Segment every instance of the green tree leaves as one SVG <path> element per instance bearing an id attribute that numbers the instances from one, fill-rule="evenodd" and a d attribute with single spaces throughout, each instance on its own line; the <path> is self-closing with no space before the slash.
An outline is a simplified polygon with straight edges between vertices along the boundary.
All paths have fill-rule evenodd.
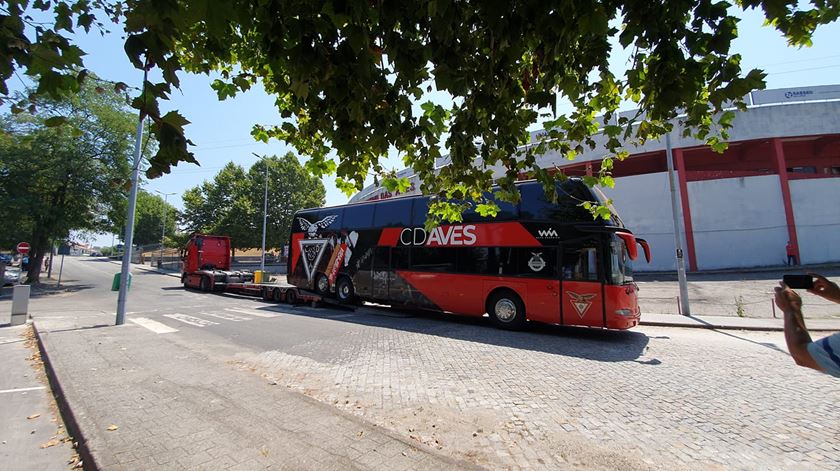
<path id="1" fill-rule="evenodd" d="M 33 2 L 33 9 L 51 9 L 57 19 L 53 25 L 34 24 L 25 13 L 28 2 L 11 2 L 0 17 L 0 93 L 15 70 L 22 69 L 38 81 L 39 95 L 76 89 L 83 55 L 64 35 L 73 25 L 90 27 L 93 15 L 119 20 L 127 36 L 125 50 L 137 69 L 160 69 L 162 82 L 146 84 L 142 98 L 133 105 L 153 121 L 152 129 L 160 144 L 147 175 L 159 176 L 180 162 L 195 162 L 184 127 L 187 121 L 175 112 L 162 116 L 158 102 L 166 99 L 183 71 L 223 76 L 212 85 L 221 99 L 230 98 L 258 82 L 275 98 L 281 121 L 256 126 L 253 136 L 262 141 L 274 138 L 286 141 L 307 159 L 307 169 L 317 175 L 335 173 L 343 190 L 361 189 L 368 175 L 383 173 L 382 159 L 395 150 L 423 179 L 423 192 L 445 199 L 449 189 L 464 184 L 476 196 L 497 183 L 504 198 L 515 197 L 513 183 L 522 176 L 538 178 L 545 184 L 560 176 L 540 170 L 535 155 L 552 149 L 569 158 L 595 146 L 599 114 L 608 125 L 605 155 L 622 159 L 627 140 L 643 142 L 669 131 L 678 114 L 688 132 L 704 137 L 719 150 L 729 123 L 721 113 L 731 105 L 743 107 L 743 94 L 765 85 L 762 71 L 742 71 L 739 57 L 730 53 L 738 22 L 730 2 L 713 0 L 651 2 L 647 0 L 576 2 L 521 1 L 513 3 L 438 0 L 359 2 L 277 0 L 269 3 L 246 0 L 131 0 Z M 840 8 L 837 1 L 738 0 L 737 8 L 761 8 L 767 20 L 796 46 L 807 46 L 817 27 L 837 20 Z M 609 68 L 613 37 L 633 51 L 627 74 L 615 75 Z M 543 112 L 554 118 L 541 142 L 530 143 L 528 131 Z M 621 99 L 634 99 L 641 109 L 637 117 L 614 119 Z M 558 102 L 569 101 L 574 110 L 555 117 Z M 442 104 L 423 104 L 435 96 L 446 96 Z M 450 154 L 446 167 L 440 168 L 440 153 Z M 491 169 L 504 175 L 495 181 Z"/>
<path id="2" fill-rule="evenodd" d="M 128 158 L 131 154 L 136 117 L 122 106 L 120 96 L 113 92 L 97 92 L 88 80 L 77 95 L 69 95 L 56 99 L 41 97 L 36 102 L 37 113 L 22 112 L 2 117 L 0 137 L 0 219 L 8 222 L 0 228 L 0 241 L 9 244 L 11 238 L 21 239 L 21 229 L 25 230 L 25 239 L 32 244 L 32 262 L 28 275 L 29 282 L 38 282 L 42 258 L 50 246 L 50 240 L 66 238 L 72 231 L 79 230 L 96 232 L 112 228 L 109 216 L 125 197 L 123 186 L 129 175 Z"/>
<path id="3" fill-rule="evenodd" d="M 324 205 L 325 190 L 320 180 L 309 175 L 299 163 L 293 154 L 288 153 L 282 157 L 273 156 L 261 159 L 247 171 L 231 162 L 211 180 L 186 191 L 183 197 L 184 209 L 182 220 L 190 231 L 231 236 L 235 248 L 261 247 L 262 223 L 266 176 L 266 165 L 268 170 L 268 182 L 267 247 L 281 247 L 288 243 L 293 214 L 300 209 Z"/>

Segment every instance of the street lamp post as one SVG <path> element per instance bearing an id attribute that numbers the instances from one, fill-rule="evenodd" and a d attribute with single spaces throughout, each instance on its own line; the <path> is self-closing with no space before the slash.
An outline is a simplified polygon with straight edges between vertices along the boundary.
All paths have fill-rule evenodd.
<path id="1" fill-rule="evenodd" d="M 161 246 L 160 250 L 159 267 L 160 265 L 162 268 L 164 252 L 165 230 L 166 219 L 167 209 L 167 200 L 169 195 L 173 195 L 177 193 L 165 193 L 155 190 L 155 192 L 159 194 L 164 196 L 164 200 L 162 220 L 162 225 Z"/>
<path id="2" fill-rule="evenodd" d="M 266 237 L 267 215 L 268 178 L 268 163 L 266 157 L 253 153 L 257 158 L 263 160 L 265 170 L 264 203 L 264 209 L 262 229 L 262 235 L 261 258 L 260 271 L 264 273 L 265 267 L 265 251 Z"/>

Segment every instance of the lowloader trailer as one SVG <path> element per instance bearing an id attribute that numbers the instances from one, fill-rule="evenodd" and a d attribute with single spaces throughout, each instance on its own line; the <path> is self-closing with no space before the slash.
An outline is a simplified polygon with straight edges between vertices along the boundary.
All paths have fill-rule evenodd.
<path id="1" fill-rule="evenodd" d="M 182 252 L 182 270 L 181 281 L 185 289 L 196 289 L 207 292 L 222 292 L 261 297 L 266 301 L 283 302 L 290 304 L 310 303 L 314 305 L 325 300 L 322 296 L 298 288 L 282 281 L 256 283 L 254 273 L 247 271 L 231 270 L 231 245 L 229 236 L 194 234 L 190 239 Z"/>

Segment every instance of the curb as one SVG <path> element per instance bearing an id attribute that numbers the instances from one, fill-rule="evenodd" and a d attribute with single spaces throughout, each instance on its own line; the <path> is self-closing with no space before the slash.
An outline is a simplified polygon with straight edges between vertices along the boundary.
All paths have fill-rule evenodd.
<path id="1" fill-rule="evenodd" d="M 784 332 L 784 327 L 768 326 L 733 325 L 706 323 L 685 323 L 662 321 L 641 321 L 639 325 L 644 326 L 683 328 L 703 329 L 714 330 L 734 330 L 749 331 L 772 332 Z M 809 327 L 808 332 L 835 332 L 840 331 L 840 328 L 816 327 Z"/>
<path id="2" fill-rule="evenodd" d="M 685 324 L 676 322 L 658 321 L 641 321 L 639 325 L 644 326 L 666 327 L 681 328 L 705 329 L 712 330 L 735 330 L 754 331 L 777 332 L 781 332 L 785 329 L 771 326 L 738 326 L 711 324 Z M 809 329 L 809 331 L 821 331 L 818 329 Z"/>
<path id="3" fill-rule="evenodd" d="M 47 353 L 42 335 L 35 322 L 32 322 L 34 332 L 46 375 L 53 393 L 54 398 L 69 435 L 75 443 L 75 449 L 82 461 L 82 466 L 85 471 L 98 471 L 101 469 L 97 464 L 91 451 L 88 445 L 88 440 L 84 435 L 66 397 Z"/>

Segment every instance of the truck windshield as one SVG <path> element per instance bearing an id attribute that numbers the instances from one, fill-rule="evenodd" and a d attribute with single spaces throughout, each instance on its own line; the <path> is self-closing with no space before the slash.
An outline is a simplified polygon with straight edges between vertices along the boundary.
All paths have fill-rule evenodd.
<path id="1" fill-rule="evenodd" d="M 619 285 L 633 283 L 633 273 L 632 262 L 626 248 L 625 242 L 618 237 L 613 235 L 610 246 L 610 271 L 611 283 Z"/>

